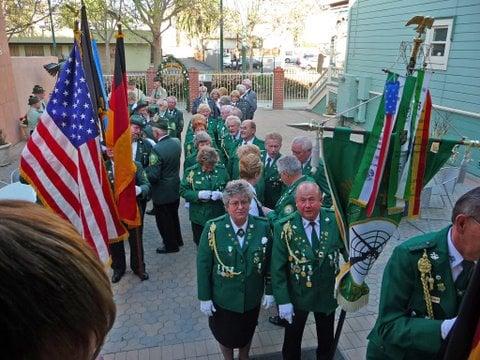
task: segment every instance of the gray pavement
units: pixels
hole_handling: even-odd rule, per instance
[[[117,318],[103,348],[104,360],[149,359],[221,359],[220,351],[208,327],[207,319],[199,310],[199,305],[196,296],[196,274],[195,263],[196,249],[193,243],[188,214],[182,201],[180,208],[180,218],[185,245],[179,253],[164,255],[156,254],[155,249],[162,244],[153,216],[146,216],[144,234],[145,260],[150,279],[142,282],[129,270],[119,284],[113,284],[114,295],[117,306]],[[393,249],[399,242],[419,234],[441,228],[448,224],[451,209],[448,197],[453,201],[466,191],[480,184],[480,179],[467,176],[465,182],[457,185],[453,195],[448,195],[442,190],[434,190],[429,209],[423,209],[420,219],[413,221],[402,221],[399,230],[400,240],[389,242],[370,272],[367,281],[370,288],[370,302],[366,307],[355,313],[348,313],[339,344],[340,353],[337,357],[351,360],[364,359],[367,342],[366,338],[376,319],[381,279],[384,267]],[[283,153],[287,154],[293,137],[307,133],[285,126],[289,123],[303,122],[313,119],[319,119],[318,115],[304,111],[285,110],[281,111],[259,109],[255,116],[260,137],[273,130],[280,132],[284,137]],[[279,353],[283,339],[283,329],[270,324],[267,317],[274,312],[261,310],[259,322],[253,341],[251,354],[253,359],[280,359]],[[310,317],[306,327],[302,345],[306,349],[304,359],[312,359],[312,349],[316,343],[315,326]],[[8,181],[8,175],[16,166],[16,161],[9,167],[0,168],[0,180]],[[12,159],[16,159],[22,146],[21,143],[12,150]]]

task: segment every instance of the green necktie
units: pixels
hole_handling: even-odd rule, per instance
[[[316,227],[316,223],[312,221],[311,223],[310,221],[310,225],[312,229],[311,237],[311,241],[312,249],[318,249],[319,247],[319,240],[315,227]]]
[[[460,301],[461,300],[467,288],[473,271],[474,265],[475,265],[473,261],[463,260],[462,263],[462,270],[455,281],[455,286],[457,290],[457,294]]]

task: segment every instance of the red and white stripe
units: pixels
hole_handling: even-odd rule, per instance
[[[106,172],[101,156],[98,137],[82,145],[77,150],[45,111],[34,132],[28,142],[21,155],[20,166],[22,172],[30,180],[45,204],[58,214],[72,223],[77,230],[95,251],[101,261],[106,262],[109,257],[108,247],[109,239],[114,239],[124,236],[126,231],[119,219],[113,200]]]

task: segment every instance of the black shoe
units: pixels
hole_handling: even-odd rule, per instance
[[[182,240],[178,242],[178,246],[181,247],[185,244],[184,243],[183,240]]]
[[[112,283],[116,283],[120,281],[123,276],[125,272],[123,271],[118,270],[114,270],[111,280]]]
[[[269,322],[275,325],[283,327],[287,327],[285,326],[289,323],[286,320],[281,318],[277,315],[278,316],[270,316],[269,318]]]
[[[136,274],[140,279],[142,281],[148,280],[149,278],[149,274],[145,271],[141,272],[143,273],[136,273]]]
[[[148,215],[156,215],[156,213],[155,208],[151,208],[153,209],[148,210],[147,209],[145,213]]]
[[[165,248],[161,247],[159,248],[158,249],[157,247],[156,252],[159,254],[174,253],[179,252],[179,248],[169,250]]]

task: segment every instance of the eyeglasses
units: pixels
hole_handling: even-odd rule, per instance
[[[478,224],[479,226],[480,224],[480,223],[477,219],[472,216],[469,217],[474,220],[474,222]]]
[[[241,205],[244,207],[245,207],[250,204],[250,202],[245,200],[241,200],[243,201],[230,201],[228,204],[229,206],[238,207]]]

